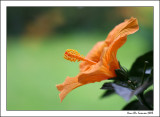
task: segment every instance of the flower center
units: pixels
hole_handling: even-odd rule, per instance
[[[64,54],[64,58],[67,60],[72,61],[70,62],[74,61],[73,62],[77,61],[77,62],[81,61],[85,61],[92,64],[96,64],[97,63],[93,61],[86,58],[82,55],[81,56],[79,52],[78,54],[78,51],[71,49],[67,49]]]

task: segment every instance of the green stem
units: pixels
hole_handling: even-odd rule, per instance
[[[139,94],[137,96],[139,100],[140,103],[145,106],[150,110],[154,110],[153,109],[146,101],[143,95],[143,93]]]

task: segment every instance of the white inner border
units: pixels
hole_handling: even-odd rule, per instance
[[[154,116],[152,115],[157,116],[159,115],[159,1],[1,1],[1,116]],[[58,6],[107,6],[153,6],[154,8],[154,79],[157,79],[155,80],[154,81],[154,109],[153,114],[127,114],[128,111],[6,111],[6,32],[6,7],[8,6],[53,6],[51,7]],[[137,113],[140,112],[148,112],[146,111],[136,111]]]

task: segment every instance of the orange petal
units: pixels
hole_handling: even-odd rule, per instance
[[[107,46],[105,42],[106,41],[101,41],[97,43],[96,44],[92,49],[87,55],[86,58],[93,61],[98,62],[99,62],[100,58],[104,48],[105,47]],[[81,62],[80,65],[80,72],[83,72],[90,69],[92,65],[92,64],[89,63],[85,61],[83,62]]]
[[[96,65],[92,65],[91,69],[81,73],[78,78],[78,82],[85,84],[97,82],[101,82],[100,81],[115,77],[116,75],[114,70],[120,68],[119,63],[116,57],[117,52],[120,47],[126,42],[127,38],[127,36],[124,37],[116,37],[118,38],[114,40],[114,41],[109,47],[105,47],[102,54],[101,59]]]
[[[137,31],[139,29],[138,22],[136,18],[131,18],[124,21],[124,22],[116,26],[108,35],[105,41],[98,42],[91,50],[87,55],[86,58],[96,62],[99,62],[100,60],[100,58],[102,54],[103,50],[105,47],[109,47],[111,43],[114,43],[114,40],[117,39],[118,36],[119,38],[133,33]],[[91,69],[92,66],[93,65],[87,62],[81,62],[80,65],[80,72],[83,72],[87,70]]]
[[[76,77],[70,78],[72,77],[67,77],[66,79],[62,84],[56,85],[57,88],[60,92],[59,96],[61,101],[62,102],[65,97],[69,92],[78,87],[82,85],[82,84],[78,82],[78,78]]]
[[[114,72],[115,69],[119,69],[120,68],[119,63],[116,57],[117,52],[120,47],[127,41],[127,36],[123,37],[116,37],[118,38],[114,40],[109,47],[104,49],[104,52],[101,58],[103,63],[106,67],[108,69],[113,72]]]
[[[56,85],[57,88],[60,92],[59,96],[62,103],[63,100],[69,92],[70,92],[74,89],[80,86],[90,83],[99,82],[103,80],[109,79],[110,78],[115,77],[115,74],[109,71],[100,63],[99,63],[95,65],[94,68],[91,69],[91,70],[84,72],[79,73],[76,77],[67,77],[65,81],[62,84]]]
[[[92,69],[85,72],[83,72],[79,75],[78,79],[78,83],[79,82],[83,84],[87,84],[90,83],[99,82],[103,80],[104,80],[115,77],[116,75],[115,73],[110,71],[111,70],[106,69],[106,68],[102,63],[102,62],[97,63],[99,64],[94,65]]]
[[[132,17],[131,18],[126,20],[122,23],[116,26],[108,35],[105,41],[109,46],[113,41],[115,39],[119,36],[121,35],[121,37],[127,35],[135,33],[139,28],[137,19]]]

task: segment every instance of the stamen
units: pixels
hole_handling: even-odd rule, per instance
[[[91,63],[91,64],[95,64],[97,63],[93,61],[86,58],[82,55],[81,56],[79,52],[78,54],[78,51],[71,49],[67,49],[64,54],[64,58],[67,60],[70,60],[72,62],[73,60],[73,62],[77,61],[77,62],[81,61],[85,61]]]

